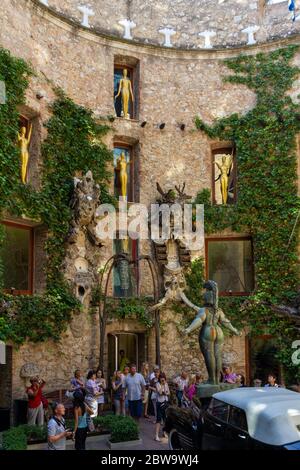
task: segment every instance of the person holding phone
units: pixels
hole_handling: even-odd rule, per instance
[[[72,438],[75,440],[75,450],[85,450],[85,443],[87,435],[88,429],[88,416],[92,415],[93,411],[85,402],[86,391],[79,389],[74,392],[73,407],[74,405],[74,429]]]
[[[160,430],[161,423],[165,421],[165,412],[167,407],[169,403],[170,392],[168,384],[166,379],[166,375],[161,371],[158,381],[156,385],[157,397],[157,404],[156,402],[157,409],[155,431],[155,441],[160,442],[159,434]]]
[[[48,450],[66,450],[66,438],[71,437],[73,433],[72,430],[66,429],[64,417],[65,413],[65,406],[61,403],[55,403],[53,407],[53,417],[49,420],[47,428],[48,440]]]
[[[44,412],[42,394],[42,390],[46,382],[37,376],[30,379],[31,386],[27,387],[26,392],[28,396],[28,404],[27,421],[28,425],[34,425],[43,426],[44,422]]]

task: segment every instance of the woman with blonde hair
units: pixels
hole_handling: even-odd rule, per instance
[[[115,414],[118,415],[122,414],[121,415],[125,416],[125,391],[123,385],[123,378],[122,373],[119,369],[117,372],[116,370],[112,379],[113,401],[115,409]]]
[[[149,390],[150,382],[150,374],[149,365],[147,362],[143,362],[145,363],[142,363],[141,373],[144,378],[146,384],[143,402],[143,413],[144,417],[148,419],[149,418],[148,413]]]

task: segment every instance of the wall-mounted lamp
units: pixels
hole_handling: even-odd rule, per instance
[[[141,123],[141,127],[144,128],[146,126],[147,122],[148,121],[144,121]]]
[[[165,123],[161,123],[159,126],[159,129],[162,130],[165,128]]]
[[[181,131],[184,131],[185,129],[185,124],[182,123],[180,126]]]

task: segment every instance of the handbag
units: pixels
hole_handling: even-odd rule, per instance
[[[160,407],[163,412],[167,411],[166,410],[169,406],[170,405],[168,400],[165,401],[160,403]]]
[[[86,419],[87,423],[88,431],[90,432],[94,432],[95,430],[95,426],[92,418],[88,415]]]

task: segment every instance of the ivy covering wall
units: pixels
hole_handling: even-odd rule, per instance
[[[236,148],[238,175],[238,202],[233,206],[212,206],[210,188],[199,192],[195,202],[205,204],[205,234],[218,233],[228,228],[237,232],[249,232],[253,238],[256,288],[248,299],[231,297],[219,299],[221,306],[237,327],[248,326],[251,334],[270,333],[277,337],[280,359],[294,375],[300,378],[299,369],[291,365],[291,343],[296,337],[295,329],[290,320],[280,317],[270,310],[270,306],[291,302],[295,296],[299,285],[297,248],[298,244],[298,229],[291,235],[300,206],[297,194],[296,137],[300,129],[300,109],[287,94],[299,74],[299,69],[291,64],[297,48],[293,46],[265,54],[238,57],[224,62],[233,73],[224,79],[230,83],[248,87],[256,93],[256,105],[245,115],[234,115],[218,120],[211,126],[196,118],[196,127],[213,139],[232,141]],[[0,215],[7,213],[18,216],[24,214],[47,224],[50,233],[45,249],[49,260],[46,267],[47,289],[43,295],[13,297],[2,292],[0,296],[0,339],[13,341],[20,344],[27,340],[42,341],[49,338],[58,339],[71,317],[72,311],[79,308],[79,304],[63,278],[61,267],[65,254],[65,241],[72,215],[69,202],[75,172],[92,170],[95,180],[101,185],[103,202],[109,197],[106,188],[108,177],[105,164],[112,159],[112,154],[100,140],[108,128],[95,122],[91,111],[77,105],[58,90],[57,99],[52,106],[52,116],[47,124],[48,136],[42,146],[43,171],[41,188],[38,192],[29,185],[21,185],[19,173],[19,151],[16,144],[19,121],[18,106],[24,103],[26,90],[32,70],[24,61],[12,57],[9,52],[0,48],[0,79],[6,82],[7,102],[0,106]],[[192,302],[200,301],[199,286],[203,278],[203,260],[197,260],[187,274],[188,289]],[[0,226],[0,244],[4,233]]]
[[[278,354],[279,358],[293,376],[300,378],[299,367],[291,365],[292,341],[297,338],[296,330],[289,319],[279,316],[269,309],[271,305],[289,304],[295,296],[299,287],[298,256],[298,226],[291,237],[300,205],[297,192],[296,138],[300,128],[300,106],[293,102],[288,93],[299,74],[299,68],[291,64],[298,47],[293,46],[265,54],[260,53],[254,56],[241,56],[224,61],[232,73],[224,79],[231,84],[243,85],[256,92],[256,105],[244,115],[235,114],[218,120],[211,126],[207,125],[197,116],[196,127],[213,139],[232,141],[236,147],[238,177],[237,182],[238,199],[236,204],[230,206],[212,205],[210,190],[206,188],[198,194],[195,202],[205,204],[205,229],[206,235],[220,232],[228,228],[236,232],[246,232],[252,234],[254,249],[255,279],[256,283],[255,290],[245,302],[245,298],[222,298],[220,304],[236,326],[248,326],[252,335],[268,333],[277,338]]]
[[[15,216],[25,215],[47,225],[49,234],[45,248],[47,256],[46,276],[47,288],[45,293],[28,296],[14,296],[6,294],[1,289],[0,300],[0,340],[10,340],[19,345],[27,340],[34,341],[43,341],[50,338],[59,340],[70,319],[73,311],[81,307],[63,276],[61,266],[65,256],[66,239],[72,214],[69,204],[73,186],[73,178],[76,172],[84,173],[91,169],[95,180],[101,187],[101,199],[104,203],[110,199],[107,190],[108,173],[106,169],[107,162],[112,160],[112,154],[100,140],[109,128],[96,122],[90,110],[77,105],[60,90],[56,90],[57,98],[51,107],[52,116],[46,125],[48,132],[46,140],[42,144],[42,160],[43,164],[41,189],[37,191],[29,184],[23,185],[20,180],[20,159],[19,150],[16,144],[19,127],[19,119],[18,106],[24,103],[26,90],[33,71],[23,60],[12,57],[8,51],[0,49],[0,79],[6,83],[7,102],[0,107],[0,217],[6,213]],[[3,227],[0,234],[3,240]]]

